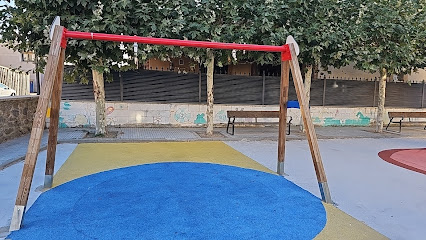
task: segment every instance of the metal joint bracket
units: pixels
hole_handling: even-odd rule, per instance
[[[21,224],[25,210],[25,206],[15,205],[13,213],[9,230],[10,232],[15,231],[20,229],[21,225]]]
[[[329,190],[328,183],[326,182],[318,182],[321,195],[322,201],[325,201],[323,202],[333,204],[331,197],[330,191]]]
[[[286,174],[284,172],[284,162],[279,162],[278,160],[277,171],[278,175],[282,176],[286,176]]]
[[[45,189],[49,189],[52,188],[53,180],[53,175],[45,175],[44,186]]]

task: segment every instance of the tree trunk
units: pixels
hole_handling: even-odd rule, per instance
[[[104,82],[103,73],[99,72],[94,69],[92,69],[94,95],[96,106],[96,130],[95,135],[105,135],[106,133],[106,123],[105,102],[105,97]]]
[[[305,80],[304,85],[305,91],[305,95],[307,102],[306,102],[309,107],[310,101],[310,97],[311,85],[311,81],[312,77],[313,67],[312,65],[308,65],[307,68],[307,70],[305,74]]]
[[[206,114],[207,118],[207,125],[206,134],[210,136],[214,135],[213,134],[213,106],[214,102],[213,89],[213,85],[214,65],[214,55],[212,50],[208,50],[207,54],[208,58],[207,73],[207,110]]]
[[[380,72],[381,77],[379,83],[379,93],[377,114],[376,125],[376,132],[377,132],[381,133],[383,130],[383,119],[385,108],[385,101],[386,85],[387,73],[386,69],[382,69]]]

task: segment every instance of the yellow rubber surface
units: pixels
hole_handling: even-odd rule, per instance
[[[388,238],[354,218],[332,205],[330,204],[323,203],[327,214],[327,221],[326,225],[322,231],[316,236],[315,240],[330,240],[334,239],[349,240],[384,240]]]
[[[97,143],[79,144],[72,154],[59,170],[54,177],[53,186],[59,185],[77,178],[95,173],[113,169],[150,163],[169,162],[192,162],[213,163],[240,167],[262,171],[275,174],[267,168],[235,150],[222,142],[167,142],[159,143]]]
[[[265,167],[222,142],[207,141],[205,142],[166,142],[144,143],[95,143],[79,144],[54,177],[53,185],[54,187],[77,178],[104,171],[125,167],[151,163],[168,162],[194,162],[211,163],[227,165],[257,170],[273,174],[276,174]],[[364,239],[387,239],[387,238],[333,206],[328,204],[324,204],[327,214],[327,222],[325,227],[321,233],[317,235],[316,239],[326,240],[335,239],[359,240]]]

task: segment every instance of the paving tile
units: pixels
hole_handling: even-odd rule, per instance
[[[118,128],[113,129],[114,130],[119,132],[118,139],[129,139],[136,140],[134,139],[144,140],[156,140],[160,139],[169,140],[182,140],[199,139],[200,137],[192,130],[188,130],[176,128]]]

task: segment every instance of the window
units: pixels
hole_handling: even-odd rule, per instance
[[[35,54],[32,52],[25,52],[21,54],[22,58],[22,61],[25,62],[34,62],[35,60]]]

